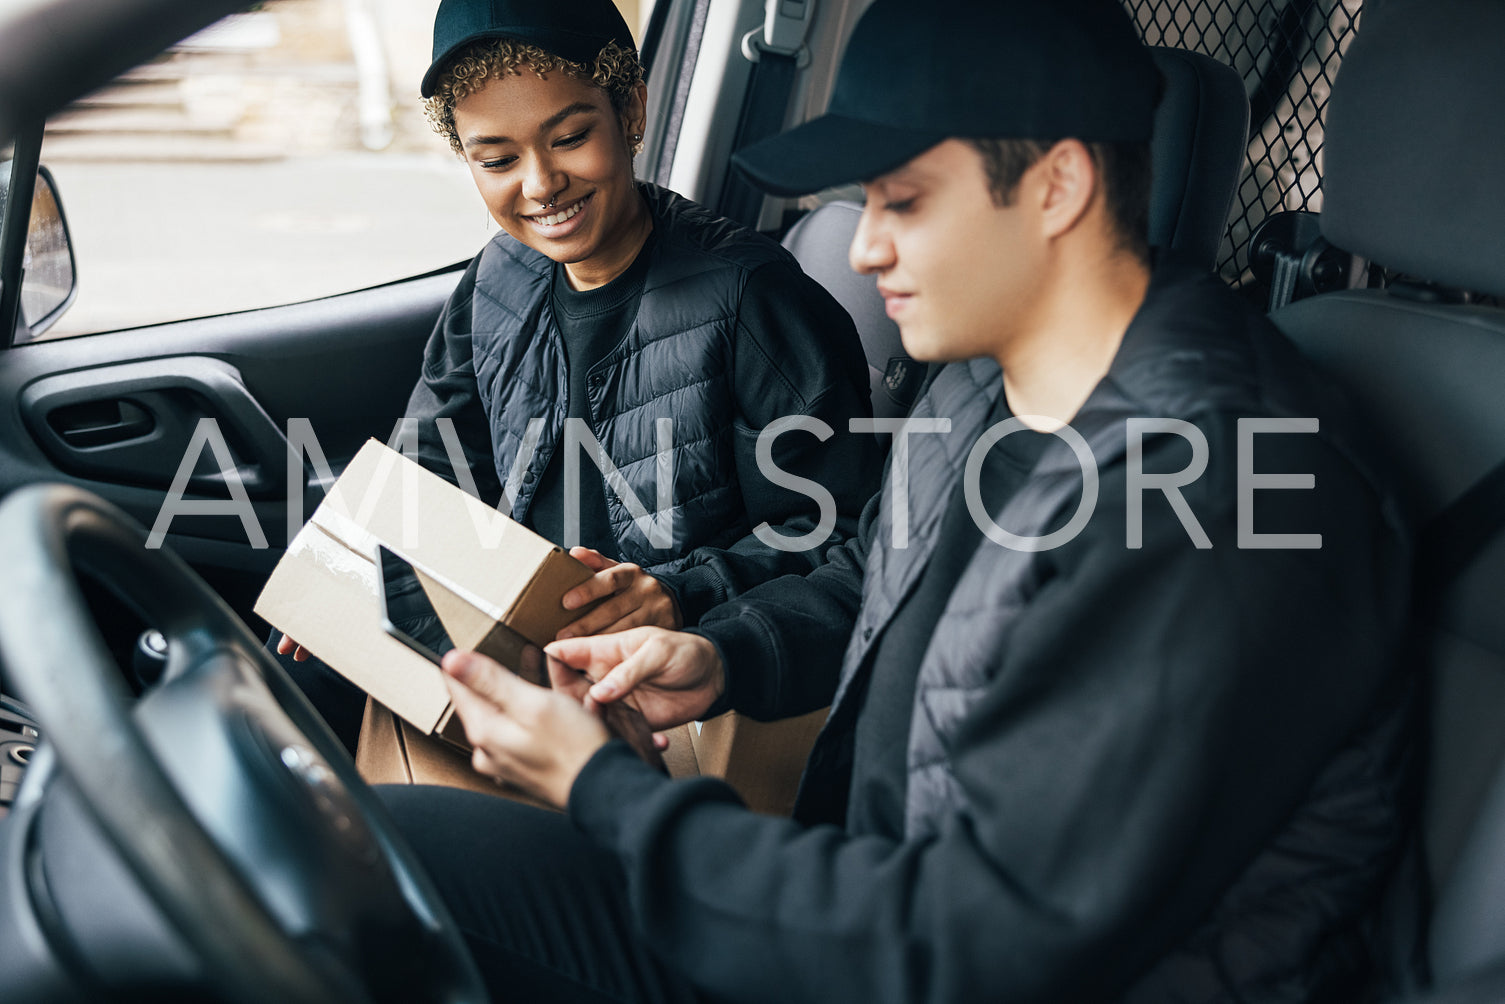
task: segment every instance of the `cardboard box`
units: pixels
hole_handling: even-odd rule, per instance
[[[731,713],[703,722],[668,730],[669,747],[662,755],[671,777],[717,776],[731,784],[752,810],[769,815],[789,816],[807,755],[827,713],[823,710],[792,719],[765,724]],[[457,787],[543,806],[515,789],[499,786],[471,769],[468,754],[431,736],[425,736],[374,701],[368,700],[361,729],[356,762],[359,773],[370,784],[428,784]]]
[[[591,571],[560,548],[373,439],[362,448],[291,543],[259,597],[254,611],[424,735],[436,735],[463,748],[464,736],[438,668],[381,630],[374,550],[379,541],[413,562],[440,618],[457,647],[478,650],[517,670],[524,667],[523,645],[544,645],[584,611],[563,609],[562,594],[591,578]],[[540,683],[541,668],[531,674]]]
[[[552,808],[509,786],[500,785],[472,769],[468,753],[450,744],[423,734],[379,704],[368,698],[360,732],[355,765],[363,778],[370,784],[427,784],[462,788],[482,793],[502,796],[546,808]],[[681,726],[668,732],[670,746],[662,756],[671,777],[697,776],[698,769],[691,738],[692,726]]]
[[[449,743],[422,733],[381,705],[368,698],[359,736],[356,758],[357,770],[366,782],[372,784],[425,784],[461,788],[485,794],[502,796],[544,808],[552,808],[514,788],[502,786],[472,769],[468,753]]]
[[[443,624],[457,646],[479,650],[516,669],[525,642],[541,646],[582,612],[563,610],[562,594],[591,577],[591,571],[557,546],[374,440],[358,453],[302,530],[296,535],[257,600],[256,613],[370,694],[356,764],[368,783],[434,783],[519,798],[471,770],[463,734],[438,668],[381,630],[374,548],[379,540],[415,563]],[[672,730],[665,760],[672,776],[714,775],[727,779],[755,811],[788,815],[807,754],[825,716],[823,711],[791,720],[763,724],[731,714]]]
[[[761,722],[733,713],[727,713],[703,723],[694,723],[688,727],[694,759],[694,771],[702,775],[720,777],[733,787],[752,811],[777,816],[788,816],[792,810],[805,763],[816,738],[827,717],[827,708],[796,717],[772,722]]]

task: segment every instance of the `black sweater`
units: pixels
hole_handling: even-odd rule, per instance
[[[824,738],[829,755],[809,764],[795,821],[748,814],[728,787],[712,779],[670,782],[643,766],[622,743],[609,743],[585,766],[568,806],[574,822],[623,862],[636,915],[656,951],[719,1000],[942,1002],[964,1000],[1220,999],[1218,993],[1265,994],[1268,1000],[1343,999],[1363,972],[1355,952],[1362,919],[1393,864],[1403,831],[1408,716],[1405,681],[1379,662],[1330,671],[1334,651],[1385,652],[1399,637],[1405,554],[1391,511],[1350,461],[1313,436],[1266,436],[1255,454],[1256,471],[1313,473],[1318,490],[1259,490],[1254,531],[1323,534],[1321,550],[1240,550],[1237,415],[1215,412],[1198,421],[1210,458],[1205,476],[1180,491],[1215,546],[1200,550],[1162,493],[1146,491],[1141,546],[1128,547],[1127,463],[1104,467],[1095,512],[1085,530],[1041,560],[1047,571],[1006,651],[978,653],[997,669],[947,750],[967,797],[931,836],[907,838],[870,809],[876,800],[904,802],[904,776],[871,767],[866,750],[907,747],[909,687],[871,683],[861,714]],[[861,602],[863,572],[880,527],[870,504],[857,537],[807,577],[781,579],[706,617],[700,631],[715,641],[729,672],[726,703],[740,711],[774,718],[828,703]],[[1144,470],[1172,474],[1192,461],[1185,439],[1168,434],[1146,440]],[[1396,681],[1350,708],[1326,681],[1365,676]]]

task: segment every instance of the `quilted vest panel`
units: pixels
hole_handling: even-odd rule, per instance
[[[641,510],[637,514],[608,486],[607,513],[623,559],[660,573],[678,569],[694,548],[729,544],[750,532],[735,463],[736,389],[733,383],[738,307],[748,274],[763,263],[792,260],[781,247],[661,188],[643,184],[656,234],[637,317],[624,341],[587,373],[589,425]],[[472,346],[478,385],[491,429],[494,463],[515,519],[525,519],[542,473],[563,443],[568,389],[566,356],[550,298],[553,262],[501,233],[484,250],[474,289]],[[664,477],[669,488],[662,498],[658,487]]]

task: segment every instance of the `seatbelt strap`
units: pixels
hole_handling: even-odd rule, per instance
[[[1505,526],[1505,462],[1501,462],[1421,528],[1416,540],[1415,579],[1415,595],[1420,605],[1427,609],[1434,607],[1439,596],[1465,571],[1484,548]]]
[[[731,149],[737,151],[781,130],[798,67],[809,60],[804,41],[815,8],[815,0],[766,0],[764,25],[743,37],[742,52],[753,64]],[[756,227],[765,196],[728,163],[717,208],[722,216]]]

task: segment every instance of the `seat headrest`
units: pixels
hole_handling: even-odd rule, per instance
[[[1156,47],[1150,51],[1166,82],[1157,112],[1151,144],[1153,172],[1148,242],[1153,246],[1175,248],[1183,258],[1209,269],[1216,267],[1216,256],[1226,230],[1229,208],[1238,183],[1247,143],[1249,104],[1240,75],[1233,68],[1210,57],[1183,49]]]
[[[1321,230],[1337,246],[1412,276],[1475,292],[1505,296],[1505,117],[1499,106],[1505,91],[1505,5],[1496,0],[1393,0],[1365,15],[1337,75],[1327,113]]]
[[[802,218],[786,235],[783,242],[809,276],[822,285],[850,315],[860,336],[869,367],[871,400],[875,417],[902,417],[914,401],[925,366],[914,363],[903,349],[898,327],[887,315],[875,275],[860,275],[851,269],[847,255],[862,212],[862,205],[842,199],[824,204]]]

